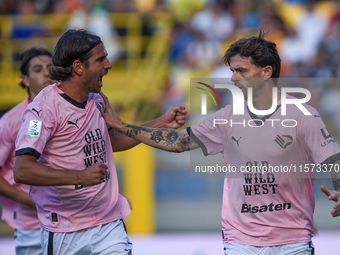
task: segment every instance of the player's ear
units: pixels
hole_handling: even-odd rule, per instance
[[[273,68],[270,66],[266,66],[262,68],[262,76],[266,81],[271,78],[273,72]]]
[[[23,75],[22,78],[22,82],[26,87],[30,87],[29,80],[28,81],[28,76],[27,75]]]
[[[75,60],[73,63],[73,69],[76,74],[80,76],[83,74],[84,70],[84,66],[82,62],[78,60]]]

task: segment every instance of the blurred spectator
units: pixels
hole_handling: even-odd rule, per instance
[[[170,59],[171,63],[176,64],[179,62],[184,55],[184,53],[189,43],[193,40],[194,36],[194,33],[191,28],[189,23],[188,22],[185,22],[181,23],[177,23],[175,24],[171,34],[170,39],[172,47],[170,51]]]
[[[229,10],[235,20],[235,28],[238,29],[246,28],[251,29],[259,27],[260,20],[258,14],[254,12],[252,12],[252,2],[249,0],[237,0],[232,3],[232,4]]]
[[[123,13],[137,12],[138,11],[137,6],[135,0],[112,0],[114,1],[110,1],[110,9],[112,12]]]
[[[300,38],[297,33],[294,29],[292,29],[288,32],[287,32],[286,36],[283,40],[280,46],[279,51],[282,61],[288,64],[305,63],[307,63],[309,59],[309,49],[304,47],[304,42]]]
[[[334,66],[334,77],[339,78],[340,78],[340,51],[338,51],[334,56],[333,62]]]
[[[309,0],[284,0],[290,3],[297,4],[304,4]]]
[[[260,27],[269,32],[267,39],[273,41],[277,44],[283,63],[281,77],[296,78],[311,77],[315,78],[340,77],[340,0],[334,0],[338,9],[328,13],[329,18],[323,13],[315,11],[325,2],[313,0],[283,0],[279,1],[269,0],[260,1],[242,0],[43,0],[0,0],[0,14],[18,14],[15,19],[11,37],[16,38],[28,38],[46,36],[50,33],[43,23],[24,15],[50,12],[59,14],[71,13],[72,17],[66,26],[83,28],[100,35],[106,46],[111,61],[121,58],[122,48],[117,41],[117,35],[124,36],[128,33],[126,27],[115,28],[111,13],[136,13],[137,19],[141,19],[142,25],[142,35],[149,36],[142,46],[144,50],[155,31],[154,13],[171,13],[174,25],[170,37],[169,61],[170,63],[167,96],[169,101],[182,100],[188,92],[189,77],[211,77],[222,78],[231,76],[230,69],[219,63],[222,53],[221,44],[226,45],[240,36],[250,36]],[[314,84],[313,93],[325,94],[322,99],[335,96],[340,88],[332,86],[329,88],[321,82]],[[289,12],[282,13],[288,5],[296,7],[294,14]]]
[[[112,62],[118,59],[121,53],[120,48],[116,39],[117,34],[114,27],[114,23],[107,8],[103,2],[99,0],[94,2],[86,1],[80,1],[78,7],[73,13],[73,18],[69,21],[68,28],[82,28],[87,30],[92,33],[94,33],[101,37],[102,40],[105,45],[106,50],[108,54],[108,59]]]
[[[213,69],[209,76],[211,78],[231,78],[233,74],[229,67],[219,61],[219,65],[218,63]]]
[[[187,48],[185,52],[185,59],[188,66],[195,69],[199,69],[210,68],[215,65],[216,61],[220,60],[222,52],[221,45],[218,40],[210,40],[204,32],[200,31],[195,32],[194,40],[188,44]]]
[[[164,88],[164,94],[161,107],[163,113],[164,109],[166,111],[170,107],[178,105],[183,105],[183,101],[184,103],[186,100],[187,95],[186,94],[180,87],[175,84],[174,85]],[[190,109],[190,107],[186,107],[186,109]]]
[[[194,15],[191,20],[191,25],[193,29],[204,33],[207,38],[211,40],[218,40],[222,42],[227,40],[232,37],[235,27],[235,21],[233,17],[228,12],[218,0],[217,2],[210,7]]]
[[[316,0],[309,0],[307,3],[307,8],[306,12],[301,15],[296,25],[296,29],[298,38],[303,45],[306,62],[310,60],[316,55],[317,49],[326,33],[329,21],[327,17],[320,13],[313,11],[315,10]]]
[[[20,0],[1,0],[0,3],[0,14],[12,14],[16,12]]]
[[[279,50],[280,48],[281,43],[284,39],[287,33],[287,29],[282,19],[279,15],[277,11],[277,7],[275,3],[271,1],[263,1],[263,3],[260,9],[260,27],[269,32],[268,35],[266,39],[275,42]]]
[[[199,11],[201,11],[206,5],[209,1],[210,0],[167,0],[167,3],[174,18],[176,22],[182,22],[186,21],[192,17],[192,15]]]
[[[333,68],[327,53],[325,49],[321,47],[319,47],[314,58],[313,57],[312,65],[312,69],[310,74],[309,77],[314,78],[330,78],[334,76]]]
[[[331,131],[333,136],[339,135],[340,131],[340,110],[339,112],[340,104],[340,80],[338,79],[332,79],[330,83],[330,87],[321,94],[321,98],[319,103],[319,107],[318,107],[321,114],[331,122],[332,122],[333,126]]]
[[[335,56],[338,51],[339,53],[340,49],[340,20],[339,22],[333,23],[333,24],[328,31],[328,32],[325,38],[323,39],[322,44],[325,49],[326,50],[328,55],[333,56]]]
[[[165,3],[165,0],[156,0],[154,3],[153,7],[151,8],[151,12],[156,12],[154,13],[163,12],[170,12],[169,8],[168,7]]]
[[[25,1],[20,1],[18,7],[17,17],[14,19],[14,23],[12,33],[12,37],[15,38],[22,38],[41,37],[48,33],[46,28],[39,20],[32,18],[26,15],[31,15],[38,14],[37,11],[34,1],[28,0]]]

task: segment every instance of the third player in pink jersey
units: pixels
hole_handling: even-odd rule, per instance
[[[22,121],[22,117],[25,110],[28,105],[37,95],[43,88],[54,82],[48,77],[49,69],[52,66],[51,61],[51,53],[45,49],[37,47],[33,47],[25,51],[21,56],[21,65],[20,69],[22,74],[22,81],[19,85],[27,90],[29,94],[28,98],[5,114],[0,120],[0,190],[1,200],[3,207],[2,217],[12,228],[16,229],[15,233],[16,253],[18,255],[24,254],[27,255],[37,255],[42,254],[40,236],[40,225],[38,220],[36,206],[29,196],[29,185],[19,184],[14,181],[13,172],[13,166],[15,155],[15,143]]]

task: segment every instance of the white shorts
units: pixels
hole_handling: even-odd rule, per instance
[[[36,229],[32,230],[15,230],[14,236],[14,240],[16,245],[16,255],[42,255],[41,238],[41,233],[40,229]]]
[[[242,245],[231,243],[224,243],[224,254],[227,255],[315,255],[315,251],[314,246],[312,242],[308,242],[304,243],[296,243],[277,246],[257,247],[256,246]]]
[[[98,254],[105,255],[132,255],[132,244],[127,235],[124,223],[121,219],[113,222],[95,227],[67,233],[55,233],[42,229],[41,236],[41,241],[44,255],[86,255]]]

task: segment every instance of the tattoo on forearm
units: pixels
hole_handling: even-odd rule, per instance
[[[127,128],[131,128],[127,131],[126,135],[129,137],[132,137],[133,135],[137,136],[136,135],[141,133],[141,131],[148,132],[153,132],[147,128],[141,127],[142,126],[127,125]]]
[[[162,131],[156,131],[152,133],[151,132],[151,137],[150,139],[156,142],[157,143],[158,143],[164,140],[164,138],[162,134]]]
[[[165,138],[165,142],[166,146],[170,145],[171,146],[176,145],[178,141],[179,136],[177,132],[178,131],[172,130],[170,130],[166,136]]]
[[[180,134],[178,130],[168,129],[158,129],[156,130],[144,127],[132,125],[126,125],[127,131],[121,133],[127,132],[124,134],[130,137],[137,136],[143,132],[150,133],[150,140],[156,143],[161,143],[167,147],[169,147],[168,151],[173,152],[180,153],[178,152],[190,150],[190,146],[198,145],[197,143],[189,137],[187,133]]]

